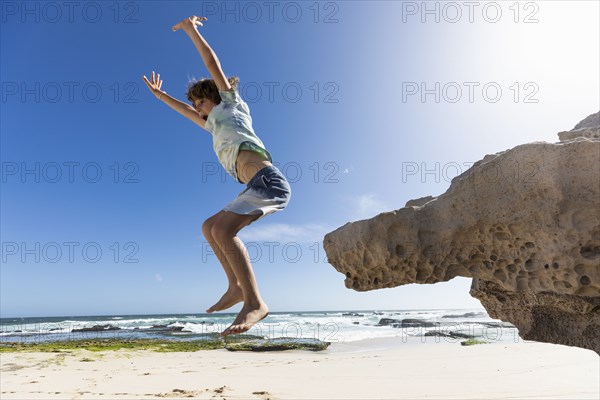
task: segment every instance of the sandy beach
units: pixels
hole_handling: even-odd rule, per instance
[[[232,399],[399,399],[406,398],[451,399],[502,399],[515,398],[538,399],[598,399],[600,395],[600,358],[592,351],[571,347],[533,342],[503,343],[463,346],[458,343],[436,342],[405,344],[393,339],[371,339],[366,341],[334,343],[325,351],[232,352],[224,349],[189,352],[161,353],[145,350],[126,350],[95,352],[80,350],[57,353],[0,353],[1,399],[88,399],[163,398]]]

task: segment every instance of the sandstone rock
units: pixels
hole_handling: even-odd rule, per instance
[[[371,219],[348,223],[325,236],[324,247],[330,263],[345,276],[345,286],[361,292],[413,283],[429,284],[446,281],[458,276],[473,278],[470,294],[480,300],[491,317],[515,324],[523,338],[588,348],[600,353],[600,159],[599,112],[588,117],[567,133],[561,132],[561,141],[556,143],[534,142],[486,156],[453,180],[445,193],[435,198],[427,197],[408,202],[404,208],[382,213]]]
[[[561,142],[571,140],[577,137],[596,138],[600,138],[600,114],[596,113],[591,115],[587,117],[575,126],[573,130],[558,133],[559,139]]]

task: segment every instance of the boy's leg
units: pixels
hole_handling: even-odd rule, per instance
[[[220,211],[220,212],[207,219],[202,226],[202,231],[204,236],[216,255],[226,274],[228,281],[228,287],[226,291],[217,303],[207,309],[206,312],[209,313],[222,310],[229,308],[243,300],[243,292],[235,274],[228,262],[226,257],[212,236],[211,232],[214,224],[222,215],[226,211]]]
[[[241,229],[257,219],[260,215],[243,215],[230,212],[224,212],[213,225],[211,234],[224,254],[230,266],[234,272],[242,289],[243,293],[244,306],[230,327],[225,330],[221,335],[226,335],[234,333],[241,333],[250,329],[254,324],[263,319],[268,315],[268,308],[262,299],[258,290],[256,281],[248,255],[247,249],[239,237],[236,236]]]

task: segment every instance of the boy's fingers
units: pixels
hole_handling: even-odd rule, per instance
[[[149,82],[146,76],[144,74],[143,79],[145,83],[148,87],[152,91],[156,89],[155,86],[157,85],[153,82],[154,83]],[[160,89],[160,86],[157,88]]]
[[[145,83],[148,87],[148,88],[152,90],[152,86],[151,85],[147,80],[148,79],[145,79]],[[144,78],[146,78],[145,76]]]

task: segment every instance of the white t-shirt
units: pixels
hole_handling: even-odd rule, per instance
[[[236,162],[240,144],[246,141],[250,141],[263,149],[272,163],[272,158],[262,142],[253,131],[249,107],[240,96],[237,90],[220,90],[219,93],[222,101],[211,110],[207,117],[205,128],[212,134],[213,140],[213,148],[221,164],[230,175],[238,182],[243,183],[237,178]]]

